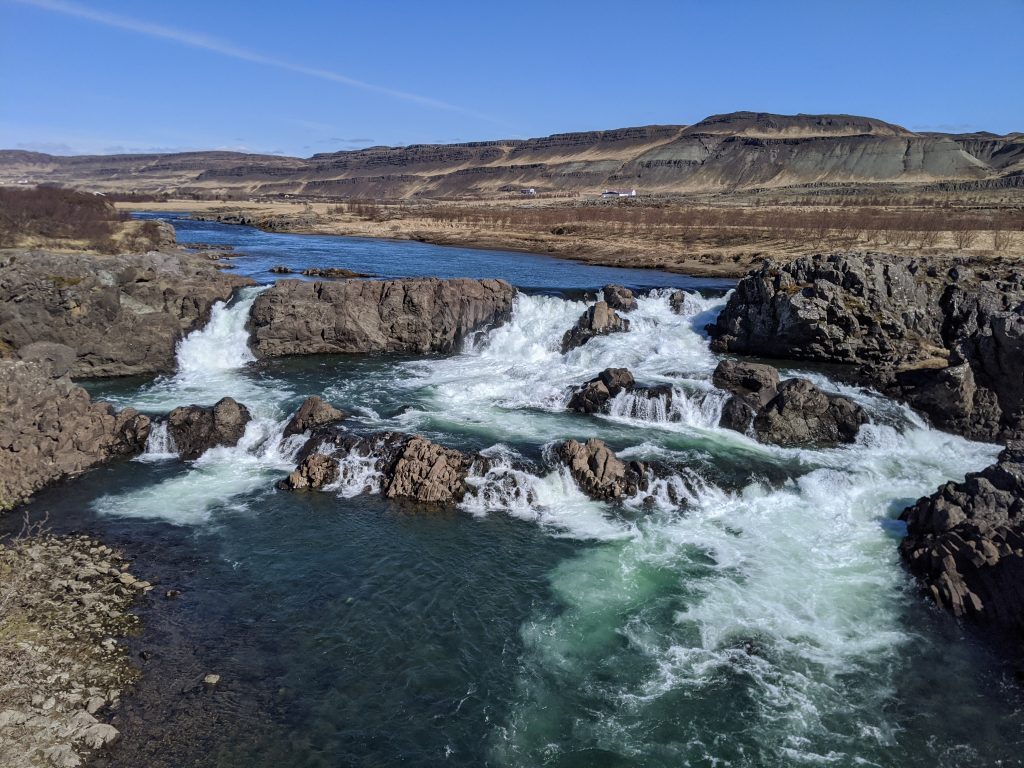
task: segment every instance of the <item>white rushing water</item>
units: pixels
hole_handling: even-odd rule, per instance
[[[701,331],[725,300],[689,296],[683,315],[671,312],[666,294],[641,298],[628,332],[597,338],[563,356],[560,338],[586,308],[584,302],[520,295],[512,320],[460,355],[393,364],[375,386],[406,406],[388,418],[367,407],[359,418],[367,426],[424,432],[452,445],[481,444],[493,462],[488,472],[471,476],[463,510],[477,516],[508,514],[564,536],[600,542],[561,564],[550,576],[562,610],[538,613],[522,629],[524,652],[516,707],[493,741],[495,759],[511,766],[555,758],[569,741],[665,765],[876,765],[899,728],[886,709],[889,672],[909,634],[900,619],[908,582],[896,559],[898,525],[891,522],[901,508],[943,482],[990,464],[997,449],[932,430],[906,409],[873,393],[807,373],[821,387],[853,397],[872,417],[854,445],[825,449],[789,449],[765,445],[717,426],[725,396],[709,382],[717,361]],[[231,307],[217,306],[207,328],[188,337],[178,349],[179,373],[140,392],[131,404],[161,411],[188,401],[208,403],[231,394],[257,414],[238,447],[212,449],[186,471],[140,490],[99,500],[105,513],[162,517],[181,524],[206,521],[215,509],[244,510],[247,495],[270,492],[273,479],[292,467],[301,438],[280,440],[290,388],[243,374],[250,359],[244,321],[256,292],[251,290]],[[583,496],[564,469],[531,469],[520,448],[536,453],[556,439],[607,439],[623,458],[656,459],[675,468],[647,491],[616,509]],[[570,389],[608,367],[628,367],[642,385],[670,385],[672,399],[619,395],[606,416],[586,417],[564,411]],[[351,456],[331,491],[346,498],[380,488],[372,460]],[[718,713],[732,709],[735,734],[743,743],[759,745],[757,754],[731,751],[728,732],[709,742],[709,701]],[[671,714],[689,725],[668,744],[651,737],[650,725]],[[324,389],[325,398],[353,411],[365,403],[349,402],[352,382],[339,379]],[[156,429],[147,458],[164,458],[173,450]],[[573,709],[560,708],[569,690],[577,700]]]

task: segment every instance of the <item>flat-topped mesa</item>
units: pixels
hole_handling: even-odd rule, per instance
[[[947,256],[910,260],[880,253],[839,253],[808,256],[783,266],[768,262],[741,280],[715,323],[708,327],[714,350],[790,359],[804,359],[859,365],[869,383],[903,399],[931,417],[937,426],[975,438],[993,441],[1024,438],[1024,274],[1019,268],[994,266],[972,269]]]
[[[1024,639],[1024,482],[1024,443],[1014,442],[998,456],[997,463],[980,472],[967,475],[963,483],[949,482],[904,511],[900,518],[907,522],[907,534],[900,546],[900,552],[911,571],[918,576],[935,603],[957,615],[1015,632],[1018,641]]]
[[[4,252],[0,257],[0,346],[19,350],[37,342],[65,345],[71,357],[70,374],[76,378],[171,373],[175,367],[175,347],[181,337],[206,323],[215,302],[229,299],[236,287],[252,284],[252,280],[223,273],[201,256],[177,250],[112,256],[90,253],[57,253],[25,250]]]
[[[256,298],[250,314],[251,348],[260,357],[317,354],[447,353],[457,351],[461,344],[475,334],[506,322],[511,316],[517,290],[503,280],[411,278],[398,280],[364,280],[321,282],[281,280]]]
[[[150,429],[150,419],[130,408],[117,412],[108,404],[93,402],[86,390],[72,384],[66,370],[40,358],[40,361],[0,361],[0,512],[27,500],[35,492],[49,484],[78,474],[114,458],[138,454],[144,450]]]

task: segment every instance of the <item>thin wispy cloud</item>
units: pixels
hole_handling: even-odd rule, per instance
[[[431,108],[455,112],[490,122],[498,122],[493,118],[470,109],[425,96],[366,82],[334,71],[298,64],[237,46],[231,43],[201,34],[110,13],[63,0],[11,0],[16,3],[90,21],[110,27],[171,41],[189,47],[210,51],[227,57],[275,68],[387,96]]]

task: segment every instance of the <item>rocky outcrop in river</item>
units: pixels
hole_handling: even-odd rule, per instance
[[[456,351],[463,342],[475,333],[502,324],[511,316],[516,289],[502,280],[416,278],[400,280],[370,280],[327,282],[280,280],[255,300],[250,314],[251,346],[260,357],[313,354],[399,353],[422,354]]]
[[[603,291],[605,301],[611,309],[624,312],[629,312],[638,309],[638,303],[632,290],[619,285],[611,284],[604,286]]]
[[[286,438],[293,435],[299,434],[343,420],[348,415],[331,405],[318,396],[310,396],[302,404],[285,427],[283,434]]]
[[[861,426],[867,422],[867,416],[863,409],[847,398],[823,392],[807,379],[795,378],[781,381],[777,370],[767,365],[726,360],[720,363],[713,374],[713,384],[733,394],[723,406],[720,426],[745,433],[749,431],[760,441],[785,446],[821,446],[854,442]]]
[[[969,474],[962,483],[950,482],[904,511],[901,517],[907,524],[907,535],[900,546],[900,552],[911,571],[919,577],[936,603],[960,617],[966,617],[1013,631],[1024,638],[1024,470],[1024,443],[1014,442],[1000,454],[997,463],[978,473]]]
[[[227,396],[212,406],[208,407],[193,405],[175,408],[168,416],[167,425],[168,436],[176,447],[181,458],[187,460],[194,460],[214,446],[236,446],[243,436],[246,426],[252,417],[247,407]]]
[[[639,491],[646,488],[647,467],[638,461],[624,462],[600,439],[591,438],[584,443],[569,440],[556,446],[554,452],[558,459],[565,464],[580,490],[595,500],[612,501],[635,495]]]
[[[858,365],[870,383],[904,399],[931,417],[937,425],[977,439],[1002,440],[1024,437],[1024,278],[1018,269],[994,265],[976,269],[946,257],[909,260],[879,253],[845,253],[808,256],[783,266],[770,262],[741,280],[715,324],[709,326],[715,350],[793,359],[805,359]]]
[[[666,411],[671,408],[673,396],[672,385],[642,386],[637,385],[631,372],[625,368],[607,368],[594,378],[577,387],[572,393],[566,407],[570,410],[585,414],[608,413],[615,398],[621,393],[625,392],[633,394],[638,398],[634,403],[646,400],[660,399]]]
[[[0,254],[0,358],[40,341],[65,345],[71,358],[72,377],[100,377],[173,372],[175,365],[175,345],[183,335],[205,324],[214,302],[228,299],[236,287],[253,282],[245,278],[224,274],[202,257],[182,251],[168,250],[159,252],[111,256],[89,253],[56,253],[45,251],[10,251]]]
[[[117,412],[110,405],[93,402],[85,390],[73,384],[65,370],[48,362],[0,361],[0,511],[22,502],[45,485],[80,473],[114,458],[133,455],[144,450],[150,427],[150,419],[130,408]]]
[[[563,354],[586,343],[595,337],[616,332],[625,332],[629,330],[629,320],[621,317],[611,309],[608,303],[604,301],[599,301],[587,309],[580,317],[576,324],[564,334],[561,345],[561,350]]]
[[[469,489],[465,479],[474,465],[485,466],[487,459],[441,446],[419,436],[390,431],[361,435],[324,430],[312,438],[302,450],[300,464],[278,487],[291,490],[319,488],[341,479],[349,479],[354,466],[347,460],[355,457],[365,461],[356,463],[357,470],[366,483],[363,492],[379,492],[387,498],[404,499],[430,504],[448,504],[460,501]]]

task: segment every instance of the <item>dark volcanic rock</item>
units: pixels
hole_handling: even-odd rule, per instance
[[[347,417],[347,414],[331,405],[318,396],[310,396],[303,403],[284,429],[283,436],[287,437],[298,434],[339,421]]]
[[[215,301],[228,299],[236,287],[252,283],[250,279],[225,275],[201,257],[181,251],[113,256],[83,253],[54,253],[43,251],[9,251],[0,256],[0,346],[20,350],[37,343],[61,344],[73,351],[72,377],[99,377],[161,373],[175,370],[175,345],[182,336],[206,322]]]
[[[393,432],[383,432],[366,435],[341,434],[327,430],[314,436],[300,454],[301,461],[297,469],[278,487],[285,489],[316,488],[344,477],[349,470],[344,460],[353,456],[369,459],[377,476],[367,484],[363,492],[379,492],[387,498],[406,499],[429,504],[447,504],[459,502],[469,489],[465,479],[474,465],[485,468],[488,462],[485,458],[441,446],[419,436]]]
[[[209,449],[216,446],[236,446],[244,433],[246,426],[251,419],[251,415],[247,408],[230,397],[225,397],[210,407],[193,405],[178,407],[171,411],[168,418],[168,435],[177,447],[180,457],[186,460],[196,459]]]
[[[110,405],[92,402],[86,390],[72,384],[61,365],[56,369],[47,362],[0,361],[0,508],[0,512],[28,499],[30,495],[46,485],[63,478],[75,475],[115,457],[134,455],[144,450],[150,427],[150,419],[130,408],[117,412]]]
[[[861,425],[867,422],[867,416],[861,407],[844,397],[826,394],[806,379],[793,378],[782,382],[778,388],[778,394],[755,415],[752,428],[760,441],[786,446],[809,445],[825,445],[854,442]]]
[[[682,314],[686,303],[686,292],[682,290],[674,290],[669,296],[669,303],[671,310],[677,314]]]
[[[907,522],[907,535],[900,546],[900,552],[911,571],[920,578],[935,602],[955,614],[1011,630],[1020,638],[1024,628],[1024,443],[1014,442],[1000,454],[997,463],[978,473],[969,474],[962,483],[950,482],[904,511],[901,518]]]
[[[267,270],[271,273],[276,274],[291,274],[295,271],[286,266],[282,265],[277,265]]]
[[[567,467],[571,475],[581,490],[590,497],[599,500],[613,500],[631,496],[646,487],[646,466],[638,462],[623,463],[603,441],[592,437],[584,445],[572,439],[555,447],[555,454]]]
[[[859,365],[867,381],[928,414],[938,426],[978,439],[1003,440],[1024,438],[1024,276],[1014,267],[975,271],[942,257],[913,261],[876,252],[808,256],[783,267],[770,262],[741,280],[715,324],[708,327],[716,350]]]
[[[600,335],[605,335],[615,332],[624,332],[629,330],[629,320],[622,318],[612,310],[606,302],[600,301],[583,312],[576,325],[565,333],[562,340],[561,349],[563,354],[586,343],[591,339]]]
[[[849,443],[854,441],[861,425],[868,421],[864,410],[845,397],[824,393],[806,379],[789,379],[780,383],[778,371],[769,365],[723,360],[712,375],[716,387],[733,393],[723,406],[720,426],[744,433],[752,431],[759,441],[787,446]]]
[[[631,391],[636,384],[633,377],[627,368],[607,368],[596,377],[580,386],[572,395],[566,407],[570,410],[590,414],[602,412],[606,409],[609,402],[622,391]]]
[[[619,285],[609,284],[603,288],[604,299],[611,309],[625,312],[629,312],[638,308],[638,303],[631,290]]]
[[[333,353],[410,353],[453,352],[473,333],[499,325],[511,316],[516,289],[504,281],[488,280],[419,278],[399,280],[370,280],[327,282],[280,280],[255,300],[250,316],[251,342],[256,354],[263,357]]]

